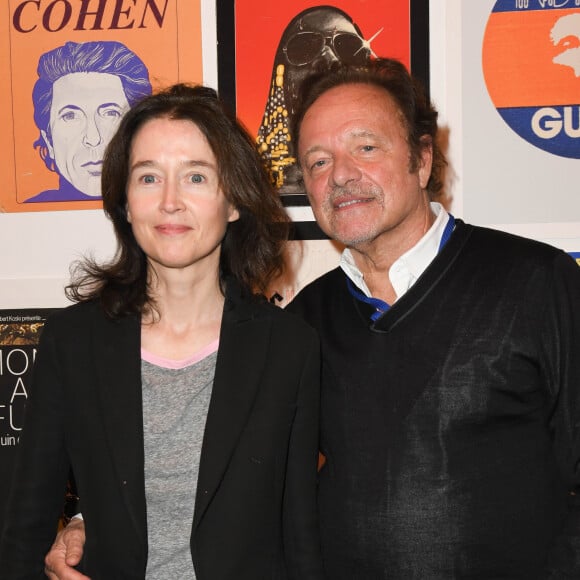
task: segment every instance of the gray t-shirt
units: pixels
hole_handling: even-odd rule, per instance
[[[145,484],[147,511],[148,543],[147,580],[191,580],[195,578],[190,549],[190,542],[201,448],[214,377],[217,352],[213,353],[184,368],[167,368],[142,360],[143,408],[145,466]]]

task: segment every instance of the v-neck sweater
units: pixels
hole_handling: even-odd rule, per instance
[[[580,578],[580,322],[580,269],[565,253],[550,246],[497,231],[468,225],[458,219],[450,240],[408,292],[375,322],[370,321],[373,308],[349,294],[344,272],[337,268],[306,287],[289,306],[319,331],[322,347],[322,407],[321,450],[327,458],[319,479],[319,507],[325,571],[332,580],[381,579],[399,580],[506,579],[564,578],[564,570]]]

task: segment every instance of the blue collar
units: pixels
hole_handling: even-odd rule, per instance
[[[348,289],[351,295],[356,299],[372,306],[374,311],[370,318],[374,323],[382,314],[390,309],[391,305],[380,299],[367,296],[357,288],[354,285],[348,276],[346,279]],[[449,214],[449,218],[442,235],[438,250],[440,252],[452,235],[455,225],[455,219],[453,215]]]

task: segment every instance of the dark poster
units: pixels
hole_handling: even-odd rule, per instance
[[[5,509],[11,482],[12,469],[23,424],[24,413],[30,382],[32,368],[36,355],[38,343],[46,318],[54,309],[20,309],[16,310],[0,310],[0,479],[0,530],[3,524]]]

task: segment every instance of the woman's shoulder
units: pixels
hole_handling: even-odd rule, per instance
[[[69,334],[73,331],[77,330],[83,333],[88,329],[96,326],[107,326],[112,325],[117,326],[124,323],[124,319],[129,321],[130,317],[115,319],[110,318],[105,312],[98,300],[93,299],[76,303],[62,308],[51,314],[46,321],[45,330],[48,329],[53,332],[65,331]]]
[[[57,310],[49,315],[47,322],[54,324],[72,323],[78,320],[85,320],[88,318],[96,317],[104,315],[102,310],[96,300],[90,300],[72,304]]]

